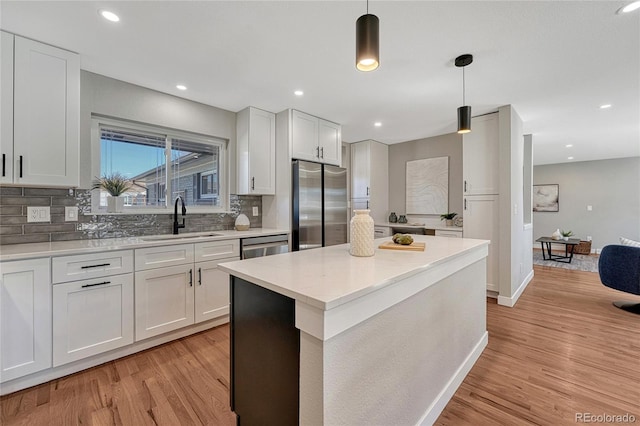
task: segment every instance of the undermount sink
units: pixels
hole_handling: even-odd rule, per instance
[[[211,232],[202,232],[198,233],[191,233],[172,235],[159,235],[153,236],[141,237],[141,240],[146,241],[154,241],[175,240],[196,239],[201,238],[205,238],[217,236],[221,236],[222,234],[215,233]]]

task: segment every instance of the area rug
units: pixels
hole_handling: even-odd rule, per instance
[[[573,258],[571,263],[564,263],[555,261],[543,260],[543,253],[539,250],[533,250],[533,264],[537,265],[554,267],[573,270],[578,270],[592,272],[598,272],[598,262],[599,256],[595,255],[588,255],[574,254]]]

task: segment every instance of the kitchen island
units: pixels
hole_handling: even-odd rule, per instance
[[[241,424],[299,424],[308,425],[367,424],[432,424],[440,413],[487,344],[486,317],[486,259],[489,241],[416,235],[414,240],[427,243],[424,252],[376,249],[375,256],[362,258],[349,256],[349,244],[220,264],[219,268],[231,274],[231,404]],[[387,239],[376,239],[376,247]]]

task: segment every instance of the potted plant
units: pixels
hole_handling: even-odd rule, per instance
[[[564,241],[568,241],[569,237],[573,235],[572,231],[571,230],[567,231],[562,230],[561,232],[560,232],[562,236]]]
[[[441,220],[445,220],[446,227],[447,226],[453,226],[453,220],[457,214],[458,213],[453,212],[451,213],[441,214],[440,216]]]
[[[128,191],[132,187],[133,183],[123,175],[117,172],[105,175],[93,181],[92,189],[98,189],[105,190],[110,195],[107,199],[107,212],[112,213],[122,212],[124,205],[124,198],[120,196]]]

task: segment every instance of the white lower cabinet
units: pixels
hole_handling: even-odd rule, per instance
[[[182,265],[135,272],[135,309],[136,313],[135,326],[135,340],[138,341],[187,326],[194,323],[194,269],[193,264]]]
[[[195,322],[197,323],[229,314],[229,274],[218,269],[218,264],[224,262],[240,260],[236,257],[217,261],[201,262],[196,263],[196,268],[198,276],[198,280],[195,289]]]
[[[134,310],[133,273],[102,278],[53,285],[53,363],[54,367],[124,346],[133,343]]]
[[[436,229],[435,232],[435,236],[441,236],[455,238],[462,238],[463,234],[462,230],[459,231],[455,230],[440,230]]]
[[[51,334],[51,298],[50,259],[46,258],[21,261],[5,262],[0,265],[0,383],[5,382],[43,370],[51,367],[51,353],[52,349]]]
[[[499,269],[500,251],[499,238],[500,234],[499,219],[499,195],[478,195],[464,197],[464,220],[463,229],[465,238],[473,238],[490,240],[491,242],[488,248],[487,267],[487,290],[499,292]]]
[[[135,340],[139,341],[193,324],[220,317],[229,313],[229,276],[218,269],[218,263],[239,260],[239,239],[192,244],[135,250],[136,263],[135,284]],[[163,265],[163,261],[171,265],[180,261],[180,265],[151,268],[151,265]],[[152,258],[156,259],[150,263],[139,260]],[[178,247],[180,255],[176,255]]]

